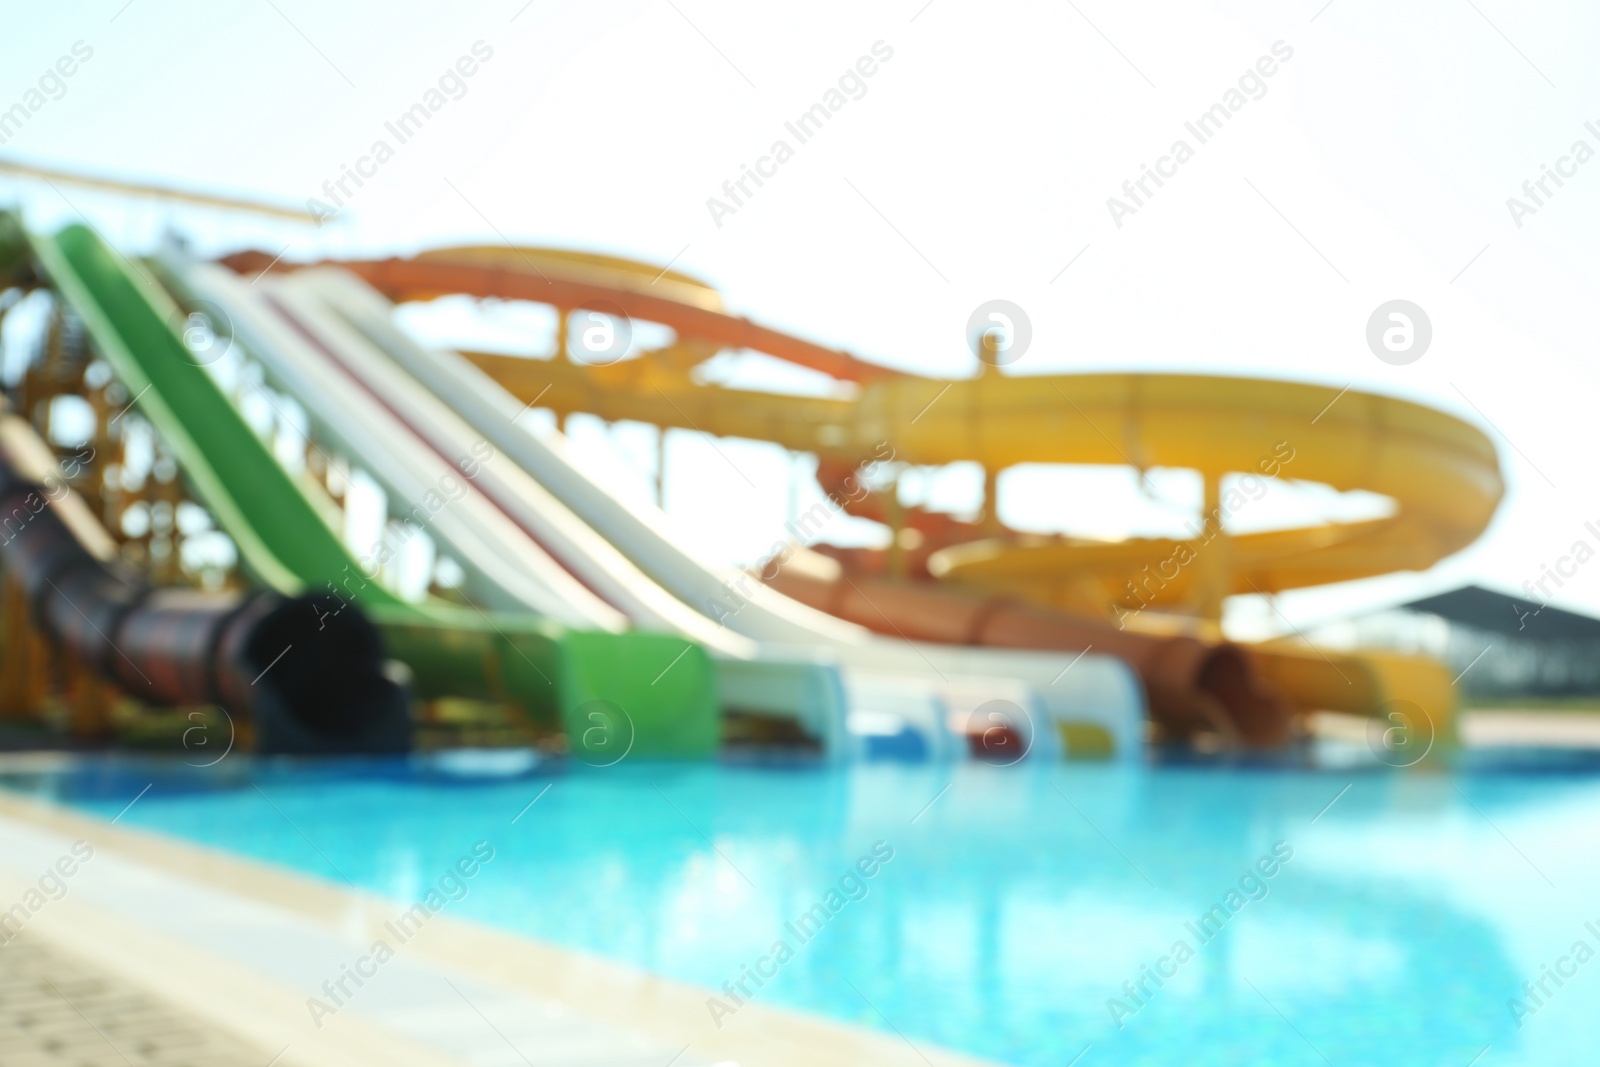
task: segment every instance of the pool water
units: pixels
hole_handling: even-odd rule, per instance
[[[1600,775],[1573,769],[1346,771],[1284,767],[866,764],[842,768],[634,764],[472,781],[407,763],[267,764],[233,758],[202,776],[127,762],[87,761],[68,772],[3,782],[112,817],[152,778],[155,784],[121,821],[357,886],[409,906],[483,841],[494,853],[470,878],[446,881],[448,914],[613,958],[708,988],[707,1024],[744,1000],[808,1012],[1011,1065],[1105,1064],[1444,1065],[1589,1063],[1600,1034],[1600,963],[1575,950],[1600,951]]]

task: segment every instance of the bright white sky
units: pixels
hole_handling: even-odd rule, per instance
[[[1593,450],[1581,435],[1596,422],[1595,328],[1600,161],[1588,163],[1518,229],[1505,201],[1582,139],[1600,150],[1600,74],[1593,61],[1600,10],[1574,0],[1533,6],[1494,0],[1057,3],[925,1],[740,4],[719,0],[497,1],[475,5],[244,0],[235,4],[141,0],[51,6],[14,1],[0,48],[0,110],[81,39],[94,55],[0,152],[2,157],[302,203],[359,156],[480,39],[494,52],[455,99],[381,167],[336,222],[318,230],[116,199],[0,178],[0,202],[19,196],[35,225],[56,226],[82,210],[125,249],[140,249],[175,222],[205,250],[252,245],[301,257],[499,240],[600,250],[675,266],[717,285],[737,312],[894,365],[958,377],[972,373],[964,323],[979,302],[1004,297],[1027,310],[1035,335],[1022,372],[1159,369],[1246,373],[1357,387],[1419,400],[1494,427],[1510,489],[1497,521],[1479,544],[1431,572],[1284,596],[1283,610],[1304,622],[1474,579],[1515,590],[1600,525]],[[789,500],[784,454],[770,447],[726,442],[722,450],[759,486],[753,492],[708,445],[680,434],[671,447],[668,509],[714,556],[749,560],[780,535]],[[1015,472],[1002,486],[1002,515],[1023,526],[1103,534],[1171,529],[1176,511],[1140,496],[1130,476],[1060,470]],[[1280,39],[1294,52],[1248,105],[1119,230],[1105,204]],[[894,51],[849,104],[719,229],[705,201],[761,154],[879,40]],[[1365,322],[1376,305],[1399,296],[1423,306],[1434,324],[1432,349],[1409,367],[1380,363],[1364,344]],[[1600,561],[1567,582],[1556,603],[1600,612]],[[1250,517],[1257,524],[1298,514],[1318,498],[1293,493]],[[1272,617],[1242,597],[1229,619],[1243,633]],[[971,485],[958,472],[938,482],[938,498],[959,504]],[[1155,481],[1180,506],[1196,503],[1182,477]]]

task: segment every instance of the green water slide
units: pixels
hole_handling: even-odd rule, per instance
[[[703,648],[668,634],[581,632],[533,615],[488,613],[436,600],[412,604],[365,577],[362,567],[304,489],[256,434],[182,340],[186,315],[148,267],[122,257],[86,226],[71,225],[53,237],[28,234],[13,217],[0,215],[0,265],[16,255],[15,241],[25,242],[43,276],[81,319],[96,346],[184,471],[192,490],[238,547],[241,566],[253,579],[284,594],[331,592],[368,615],[380,626],[391,655],[411,667],[419,694],[426,698],[453,696],[513,703],[542,724],[564,729],[574,754],[590,763],[607,763],[629,751],[638,756],[698,756],[710,753],[718,742],[720,721],[712,663]]]

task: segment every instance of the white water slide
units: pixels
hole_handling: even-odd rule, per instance
[[[1143,691],[1127,665],[1110,657],[968,648],[889,640],[783,597],[758,583],[702,562],[668,531],[670,523],[659,509],[626,504],[570,464],[559,432],[536,433],[520,423],[526,407],[457,353],[425,349],[393,323],[391,303],[351,274],[329,268],[261,278],[248,285],[221,267],[169,257],[165,264],[192,294],[222,308],[236,336],[275,385],[303,405],[316,431],[363,464],[388,493],[403,501],[450,499],[426,518],[429,534],[463,565],[471,595],[496,608],[532,610],[572,626],[616,631],[630,625],[679,634],[708,648],[718,664],[720,694],[726,708],[792,718],[833,755],[847,755],[861,747],[860,732],[885,732],[884,723],[904,723],[922,735],[935,757],[963,751],[962,724],[982,709],[982,725],[1001,723],[983,705],[1003,700],[1027,710],[1035,757],[1060,754],[1059,722],[1093,723],[1109,731],[1121,756],[1138,753],[1144,721]]]

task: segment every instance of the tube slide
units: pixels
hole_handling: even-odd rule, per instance
[[[258,750],[265,753],[400,752],[410,748],[409,695],[384,672],[385,651],[378,630],[357,610],[330,614],[326,596],[287,598],[268,592],[245,594],[150,588],[126,576],[107,557],[113,543],[77,495],[55,476],[49,450],[22,418],[0,413],[0,557],[20,582],[39,627],[88,670],[139,700],[158,705],[215,705],[253,721]]]
[[[237,545],[243,567],[262,584],[288,596],[327,591],[343,605],[357,605],[379,626],[390,653],[411,667],[422,697],[455,696],[513,703],[550,729],[563,729],[575,752],[595,743],[595,758],[606,758],[623,732],[640,755],[703,755],[715,749],[720,729],[710,662],[703,649],[663,634],[572,629],[540,616],[495,614],[436,602],[408,604],[371,579],[374,570],[346,549],[317,506],[242,418],[180,337],[186,316],[145,268],[124,261],[85,227],[72,225],[53,238],[30,237],[30,250],[40,275],[83,321],[99,355],[106,359],[181,466],[197,496]]]
[[[988,647],[1052,650],[1092,649],[1119,657],[1138,671],[1147,692],[1152,720],[1177,737],[1205,729],[1255,746],[1287,742],[1290,717],[1285,702],[1260,684],[1250,652],[1236,645],[1203,641],[1189,636],[1163,637],[1129,631],[1007,598],[990,597],[923,582],[896,581],[861,575],[845,580],[837,562],[814,552],[797,553],[765,580],[772,588],[803,603],[881,633],[895,633],[916,640]]]

